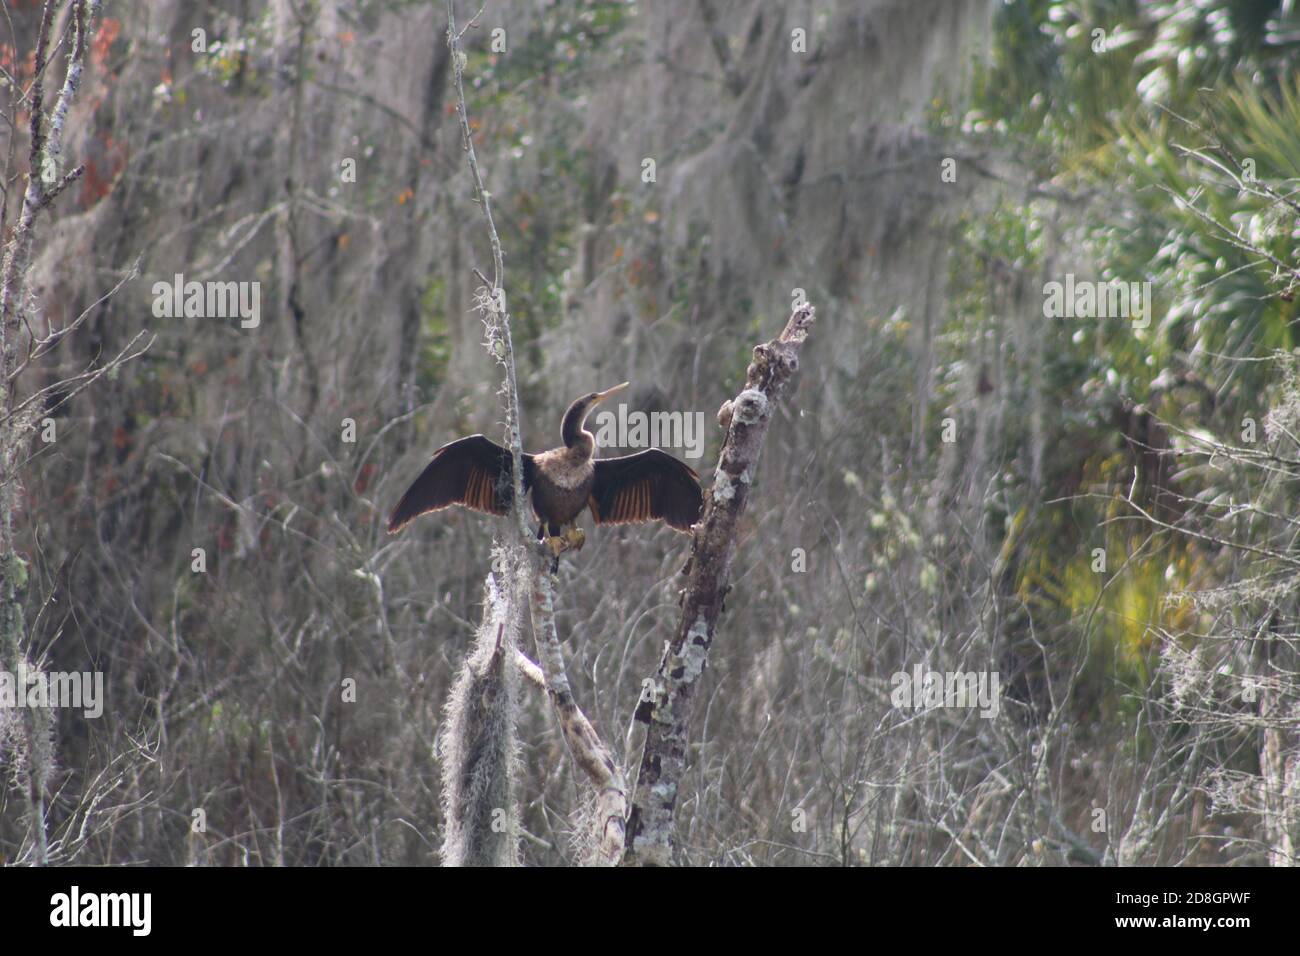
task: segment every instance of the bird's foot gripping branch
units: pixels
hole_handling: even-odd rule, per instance
[[[552,571],[557,570],[559,556],[568,551],[580,551],[585,543],[586,537],[585,532],[575,524],[570,524],[565,526],[559,535],[547,535],[543,532],[542,537],[546,551],[554,560]]]
[[[625,864],[662,865],[671,862],[674,821],[678,790],[685,769],[689,730],[696,687],[705,667],[726,592],[740,518],[743,514],[774,408],[797,370],[799,352],[814,322],[814,309],[807,303],[796,308],[779,337],[755,348],[743,391],[720,408],[719,421],[727,432],[702,520],[696,527],[678,633],[666,649],[654,681],[657,693],[636,715],[648,725],[630,816],[625,829]]]

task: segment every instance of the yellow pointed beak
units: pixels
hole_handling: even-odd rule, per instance
[[[624,382],[605,391],[596,393],[595,403],[599,403],[625,390],[630,386],[630,382]]]

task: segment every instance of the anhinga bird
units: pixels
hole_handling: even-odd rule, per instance
[[[594,406],[629,387],[627,382],[605,391],[586,394],[571,404],[562,420],[563,447],[536,454],[523,454],[523,492],[531,495],[533,512],[541,521],[538,532],[557,559],[561,551],[582,548],[586,535],[575,525],[579,514],[589,507],[597,525],[662,520],[677,531],[688,532],[702,512],[702,493],[698,475],[683,463],[656,447],[624,457],[596,459],[594,435],[584,429],[585,419]],[[435,452],[430,463],[406,491],[388,518],[388,534],[396,533],[420,515],[458,504],[493,515],[508,514],[513,493],[512,458],[508,450],[479,433],[444,445]]]

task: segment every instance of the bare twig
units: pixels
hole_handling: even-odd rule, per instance
[[[23,448],[33,426],[26,407],[49,391],[45,389],[16,407],[19,338],[26,325],[28,275],[37,217],[81,172],[80,167],[56,178],[68,112],[79,91],[88,44],[89,27],[99,12],[99,0],[72,0],[73,46],[59,93],[47,125],[44,110],[44,79],[57,0],[45,0],[34,57],[35,72],[31,94],[30,119],[30,148],[24,195],[18,219],[5,244],[0,274],[0,413],[4,427],[0,431],[0,670],[15,670],[26,657],[26,631],[21,594],[27,580],[25,563],[16,551],[13,525]],[[49,742],[51,731],[48,715],[36,710],[23,723],[28,760],[20,781],[29,822],[33,859],[41,866],[50,862],[50,849],[45,819],[46,794],[50,773]],[[73,382],[85,388],[108,369],[102,367],[55,386],[62,388]]]
[[[518,540],[512,551],[516,556],[516,579],[528,589],[534,637],[544,674],[542,679],[550,697],[567,744],[576,764],[588,775],[597,791],[601,853],[607,862],[617,862],[624,840],[624,822],[628,805],[625,777],[596,731],[573,699],[554,619],[554,582],[544,567],[545,554],[536,545],[527,524],[522,485],[521,416],[509,316],[505,301],[503,252],[491,210],[491,194],[485,189],[471,135],[463,86],[463,68],[466,60],[460,41],[465,31],[457,31],[452,0],[447,0],[448,34],[462,134],[477,201],[484,215],[493,259],[492,281],[475,269],[484,286],[477,303],[485,316],[494,356],[504,368],[508,445],[512,458],[512,523]],[[519,601],[519,591],[514,591],[509,600]],[[481,9],[464,30],[474,26]]]

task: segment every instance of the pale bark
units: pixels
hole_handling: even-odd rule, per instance
[[[569,685],[554,619],[554,581],[545,569],[550,554],[539,547],[528,526],[522,486],[521,419],[510,321],[505,302],[503,252],[491,210],[491,194],[485,189],[472,138],[463,90],[464,55],[456,25],[452,0],[447,1],[448,35],[462,136],[477,202],[484,213],[493,261],[492,280],[479,274],[484,286],[477,302],[487,324],[489,350],[503,367],[508,449],[512,456],[513,488],[511,518],[515,540],[512,546],[507,597],[517,614],[525,587],[530,598],[532,624],[542,673],[540,683],[546,688],[567,744],[577,766],[587,774],[596,789],[600,853],[606,862],[616,863],[623,843],[628,791],[623,774],[598,734],[575,702]],[[478,14],[465,26],[465,31],[475,26]],[[538,675],[524,671],[536,684]]]
[[[540,569],[535,577],[532,605],[533,629],[540,659],[545,670],[547,690],[575,764],[587,775],[596,790],[597,812],[597,834],[601,856],[606,863],[617,863],[624,843],[628,801],[625,776],[609,750],[574,700],[565,669],[554,618],[554,594],[550,576]]]
[[[18,219],[5,249],[0,274],[0,414],[3,418],[3,432],[0,436],[0,669],[15,673],[25,654],[25,625],[21,594],[27,582],[26,565],[16,551],[13,520],[19,496],[18,468],[32,424],[31,413],[15,414],[16,375],[24,366],[17,357],[23,323],[28,273],[37,215],[83,172],[81,165],[63,176],[57,176],[68,112],[80,88],[90,26],[99,11],[99,0],[74,0],[71,9],[74,27],[73,44],[64,79],[46,129],[43,96],[47,52],[57,1],[47,0],[42,13],[34,59],[35,75],[31,93],[30,148],[26,187]],[[23,719],[26,750],[21,782],[31,829],[34,859],[42,865],[50,862],[45,820],[45,792],[52,761],[49,716],[39,709],[29,710]]]
[[[798,366],[798,354],[814,321],[814,309],[806,304],[796,308],[779,338],[754,348],[754,358],[748,368],[745,388],[719,411],[719,421],[728,429],[703,517],[695,527],[694,545],[687,569],[687,582],[677,634],[667,647],[655,678],[655,694],[638,709],[637,718],[649,723],[625,839],[625,863],[640,865],[671,864],[677,799],[685,769],[696,690],[705,668],[726,596],[740,519],[744,512],[773,412]]]
[[[1259,752],[1262,818],[1267,836],[1270,866],[1296,866],[1300,862],[1300,760],[1294,721],[1288,716],[1284,690],[1276,675],[1283,673],[1294,673],[1290,642],[1278,624],[1278,616],[1275,612],[1266,631],[1255,640],[1252,654],[1262,730],[1262,744]]]

